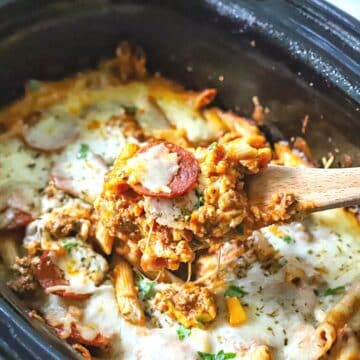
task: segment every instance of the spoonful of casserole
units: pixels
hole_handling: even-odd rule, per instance
[[[360,169],[336,169],[294,168],[282,166],[268,165],[272,158],[272,150],[262,143],[257,145],[255,138],[251,145],[241,137],[221,139],[207,147],[185,147],[166,141],[155,141],[142,146],[136,143],[126,145],[106,176],[102,193],[94,204],[100,220],[99,243],[105,253],[110,255],[115,239],[127,239],[117,247],[117,252],[125,256],[132,247],[141,253],[140,263],[135,265],[146,271],[176,270],[181,263],[191,263],[195,257],[196,251],[232,240],[244,240],[256,229],[275,223],[288,222],[307,213],[332,207],[353,205],[360,202]]]

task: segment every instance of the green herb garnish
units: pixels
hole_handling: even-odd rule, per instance
[[[218,143],[216,142],[214,142],[210,144],[208,148],[210,150],[212,150],[218,146]]]
[[[137,107],[135,106],[130,106],[122,105],[122,106],[127,114],[131,115],[135,115],[137,111]]]
[[[190,336],[191,332],[191,329],[188,329],[186,328],[182,325],[181,325],[177,328],[176,332],[178,336],[178,337],[181,341],[185,339],[186,337]]]
[[[245,291],[243,286],[239,286],[231,285],[225,290],[224,295],[226,297],[236,297],[240,298],[248,294],[249,293]]]
[[[232,359],[236,357],[236,353],[230,352],[226,353],[222,350],[221,350],[216,354],[214,354],[202,352],[199,351],[198,354],[200,359],[203,360],[223,360]]]
[[[291,236],[287,235],[286,235],[281,238],[288,244],[294,243],[295,241]]]
[[[66,239],[62,241],[62,244],[65,249],[66,249],[68,253],[70,253],[72,249],[78,246],[78,244],[76,240],[70,239]]]
[[[205,201],[203,196],[199,196],[197,202],[194,207],[195,210],[199,209],[200,207],[204,205]]]
[[[237,234],[242,235],[244,234],[244,231],[243,224],[240,224],[236,226],[235,229],[237,233]]]
[[[338,286],[340,287],[330,288],[326,289],[326,290],[324,294],[324,296],[339,295],[344,293],[345,291],[345,286]]]
[[[32,79],[28,81],[27,84],[28,89],[32,90],[30,91],[35,91],[39,90],[41,86],[41,82],[37,80],[33,79]]]
[[[153,298],[155,295],[155,289],[154,289],[156,282],[147,280],[145,277],[141,276],[140,276],[138,280],[136,285],[139,291],[139,295],[140,299],[144,301]]]
[[[77,158],[80,159],[86,159],[89,149],[89,145],[85,144],[81,144],[80,147],[80,148],[77,154]]]

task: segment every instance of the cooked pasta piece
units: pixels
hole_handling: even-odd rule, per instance
[[[344,297],[326,314],[325,322],[329,323],[337,329],[341,328],[343,326],[348,322],[355,312],[359,311],[360,303],[360,282],[357,282],[352,286]]]
[[[336,340],[338,332],[348,323],[355,312],[359,311],[360,305],[360,283],[358,282],[352,286],[352,287],[344,297],[327,313],[324,321],[316,328],[315,337],[316,343],[319,347],[317,354],[318,358],[326,354],[327,351],[332,347]]]
[[[334,344],[330,350],[327,355],[324,356],[325,360],[358,360],[360,357],[360,343],[358,339],[354,333],[349,327],[345,326],[344,328],[338,331],[337,338]]]
[[[112,273],[114,282],[115,293],[120,313],[126,320],[133,324],[138,325],[144,325],[145,321],[145,316],[138,297],[138,293],[134,283],[132,270],[128,263],[122,259],[118,259]]]

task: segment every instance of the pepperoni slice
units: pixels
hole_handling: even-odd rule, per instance
[[[170,142],[157,142],[146,145],[138,151],[141,153],[145,152],[152,147],[160,144],[161,143],[165,145],[170,152],[177,153],[179,161],[179,170],[167,186],[172,190],[168,193],[162,192],[153,192],[140,184],[132,185],[133,190],[139,194],[151,197],[168,198],[173,198],[182,195],[191,189],[197,180],[199,171],[199,166],[197,161],[193,154],[192,154],[183,148]]]
[[[64,285],[69,285],[69,283],[64,277],[64,275],[61,269],[53,263],[50,254],[49,250],[43,252],[40,258],[40,262],[37,268],[37,278],[41,286],[45,289],[55,286]],[[78,300],[87,299],[91,294],[78,294],[70,292],[66,292],[65,290],[58,290],[51,293],[62,297],[67,298]]]
[[[85,345],[98,347],[102,348],[106,346],[110,343],[111,339],[110,337],[103,336],[102,334],[98,333],[94,338],[90,340],[83,338],[83,337],[80,332],[77,328],[75,324],[72,324],[72,331],[69,337],[69,340]]]
[[[17,181],[11,181],[3,184],[0,188],[0,229],[4,229],[11,230],[29,225],[37,211],[37,202],[34,203],[34,197],[38,196],[38,192],[35,188],[34,185],[27,182]]]
[[[53,152],[61,150],[77,139],[80,133],[78,124],[76,119],[65,113],[56,113],[54,112],[45,114],[37,113],[32,116],[29,122],[24,125],[22,131],[22,138],[26,145],[33,149],[46,152]]]
[[[15,209],[8,209],[11,214],[11,217],[6,211],[0,214],[0,229],[3,228],[7,230],[11,230],[16,229],[22,227],[24,227],[30,223],[33,219],[32,215],[28,213],[21,210]]]
[[[92,339],[90,340],[83,337],[80,332],[76,325],[77,324],[72,323],[71,326],[71,332],[67,339],[70,342],[79,343],[83,345],[90,346],[92,346],[102,348],[108,345],[111,341],[111,337],[106,337],[99,333]],[[60,335],[63,331],[63,325],[54,327],[55,332]]]

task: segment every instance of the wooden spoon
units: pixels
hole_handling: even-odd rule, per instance
[[[332,169],[307,168],[303,167],[290,167],[270,165],[261,173],[254,175],[250,175],[246,177],[246,187],[250,206],[254,205],[262,209],[266,209],[277,195],[293,194],[299,206],[297,208],[305,212],[314,212],[327,209],[342,207],[352,206],[360,204],[360,167]]]

